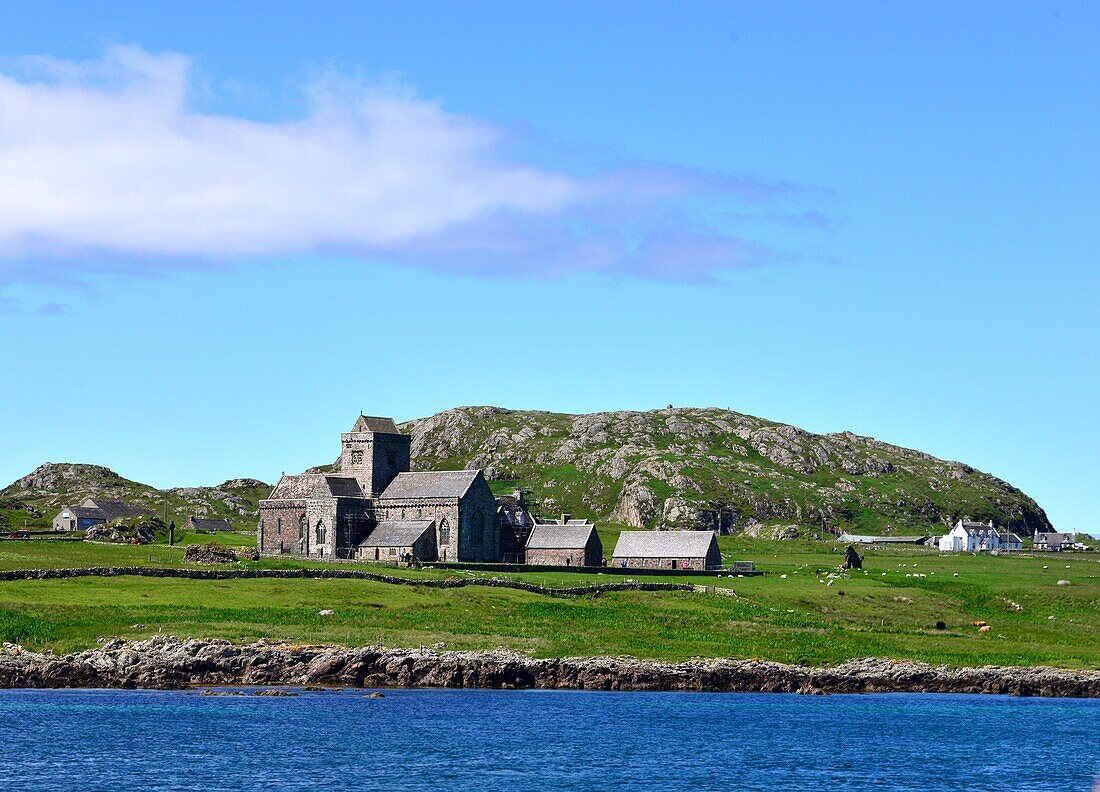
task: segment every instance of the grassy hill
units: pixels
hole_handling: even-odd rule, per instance
[[[33,531],[50,529],[53,518],[63,506],[78,504],[88,496],[118,499],[132,505],[148,508],[162,516],[167,509],[168,518],[180,526],[190,516],[227,519],[233,527],[242,530],[254,530],[257,519],[258,501],[270,494],[271,486],[253,479],[231,480],[215,487],[193,487],[159,490],[149,485],[127,479],[107,468],[95,465],[63,463],[48,463],[0,490],[0,530],[28,529]]]
[[[484,468],[498,493],[519,486],[533,488],[547,513],[562,511],[634,527],[705,528],[729,527],[750,535],[789,536],[825,530],[880,534],[934,533],[961,516],[994,521],[1026,535],[1051,528],[1046,514],[1033,499],[1008,483],[968,466],[847,432],[820,436],[788,425],[720,409],[673,408],[643,412],[621,412],[575,415],[466,406],[402,425],[412,435],[413,469]]]

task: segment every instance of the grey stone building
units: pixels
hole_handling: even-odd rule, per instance
[[[212,519],[198,518],[192,515],[188,519],[181,528],[184,530],[192,530],[201,533],[215,533],[219,531],[233,531],[232,527],[227,519]]]
[[[714,531],[622,531],[613,554],[612,565],[620,567],[659,568],[704,570],[721,568],[722,559]]]
[[[1038,551],[1047,551],[1060,552],[1066,550],[1074,550],[1077,543],[1077,538],[1075,534],[1071,533],[1045,532],[1036,532],[1034,536],[1033,548]]]
[[[431,520],[410,520],[379,522],[363,541],[358,545],[356,559],[368,561],[386,561],[395,562],[404,560],[410,556],[423,560],[436,558],[437,554],[435,522]]]
[[[603,560],[603,547],[593,524],[580,522],[577,524],[542,524],[534,526],[526,545],[525,563],[532,565],[576,566],[600,566]]]
[[[391,418],[360,416],[351,432],[343,433],[339,475],[312,473],[281,477],[269,498],[260,502],[259,549],[263,555],[287,554],[316,559],[352,559],[391,561],[410,553],[422,561],[459,561],[482,562],[499,560],[500,526],[495,500],[480,470],[410,472],[410,436],[401,433]]]
[[[131,506],[119,500],[88,497],[79,506],[65,506],[55,517],[52,524],[55,531],[65,531],[84,530],[95,525],[122,518],[154,515],[153,511],[146,508]]]

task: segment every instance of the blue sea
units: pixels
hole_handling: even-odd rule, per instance
[[[181,790],[250,789],[677,790],[1091,790],[1100,772],[1100,701],[916,694],[803,696],[774,694],[607,693],[560,691],[386,690],[383,698],[369,698],[366,691],[302,692],[296,697],[206,697],[188,692],[74,690],[68,691],[0,690],[0,790]]]

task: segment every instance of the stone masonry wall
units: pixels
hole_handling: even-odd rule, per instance
[[[672,568],[672,563],[675,559],[678,569],[688,569],[701,570],[706,568],[706,558],[690,557],[672,558],[668,557],[656,558],[625,558],[615,557],[612,561],[612,566],[621,567],[624,560],[626,568],[662,568],[667,569]]]
[[[585,552],[583,548],[573,549],[528,549],[525,558],[526,564],[533,565],[572,566],[585,566]]]
[[[459,548],[459,560],[472,562],[499,561],[500,537],[500,524],[496,512],[496,500],[484,478],[479,475],[459,505],[460,528],[464,542]]]
[[[416,498],[379,501],[375,501],[374,512],[377,521],[426,519],[435,521],[436,529],[435,543],[436,549],[436,557],[429,560],[440,560],[453,561],[460,560],[459,541],[460,512],[458,499],[426,499]],[[449,534],[449,543],[442,542],[442,532],[445,526]]]
[[[260,503],[260,526],[258,544],[260,552],[267,555],[299,554],[299,520],[306,516],[306,503],[303,499],[293,501],[266,501]]]

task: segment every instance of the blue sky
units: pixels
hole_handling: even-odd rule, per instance
[[[847,429],[968,463],[1010,481],[1038,499],[1060,529],[1100,530],[1092,508],[1100,433],[1097,372],[1100,216],[1099,11],[1086,3],[956,4],[567,4],[110,4],[4,6],[0,20],[0,359],[6,378],[0,394],[0,480],[11,480],[45,461],[92,461],[159,486],[210,483],[245,475],[267,479],[335,458],[337,438],[361,410],[408,419],[465,403],[574,412],[692,405],[727,407],[825,432]]]

